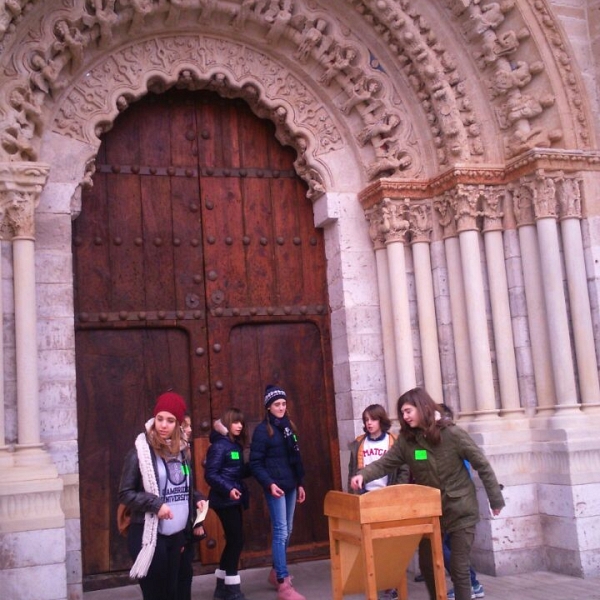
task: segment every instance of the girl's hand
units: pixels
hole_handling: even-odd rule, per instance
[[[350,484],[352,489],[354,490],[358,490],[362,489],[363,485],[363,476],[361,475],[355,475],[355,476],[351,478]]]
[[[158,518],[161,519],[173,519],[173,514],[171,510],[168,505],[165,503],[163,504],[162,504],[157,514]]]
[[[297,503],[302,503],[305,501],[306,497],[305,490],[303,486],[299,486],[297,490]]]
[[[232,500],[238,500],[240,499],[242,495],[241,491],[236,488],[231,489],[231,490],[229,495]]]
[[[207,501],[208,500],[201,500],[197,502],[197,509],[201,512],[205,509]]]
[[[270,494],[276,498],[279,498],[285,495],[285,492],[274,483],[273,482],[270,486]]]
[[[492,509],[492,513],[494,516],[498,516],[500,513],[502,509],[500,508],[496,509]]]

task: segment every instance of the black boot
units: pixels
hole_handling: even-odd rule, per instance
[[[226,576],[224,587],[225,591],[225,600],[247,600],[245,596],[241,590],[240,579],[239,574],[235,576]]]
[[[213,597],[213,600],[225,600],[229,597],[226,594],[225,583],[224,579],[217,577],[216,580],[216,585]]]

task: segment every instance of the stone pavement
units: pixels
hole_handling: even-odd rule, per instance
[[[600,578],[583,579],[547,572],[536,572],[526,574],[497,577],[478,574],[479,580],[484,587],[486,600],[600,600]],[[331,587],[330,561],[323,560],[292,564],[289,569],[294,577],[294,586],[309,600],[332,600]],[[267,582],[268,568],[241,570],[242,590],[249,600],[276,600],[276,594]],[[141,600],[142,596],[138,585],[84,593],[83,600]],[[211,600],[214,587],[214,575],[201,575],[194,578],[192,593],[193,600]],[[410,578],[409,583],[409,600],[428,600],[424,583],[416,583]],[[344,596],[344,600],[357,600],[364,599],[364,594]]]

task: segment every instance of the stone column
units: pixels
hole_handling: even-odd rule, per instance
[[[452,319],[452,326],[460,403],[461,418],[472,416],[476,408],[476,395],[474,386],[466,304],[460,253],[460,246],[456,230],[456,223],[451,203],[451,194],[447,193],[434,201],[434,207],[438,217],[438,222],[443,227],[444,246],[448,271],[448,281]]]
[[[581,217],[581,196],[580,181],[574,178],[560,177],[557,196],[560,213],[560,224],[568,290],[580,393],[583,408],[600,407],[600,387],[593,331],[593,326],[588,289],[580,221]]]
[[[369,222],[369,234],[374,246],[376,262],[377,277],[380,307],[385,376],[386,374],[386,388],[388,408],[394,407],[399,394],[399,389],[393,326],[394,320],[392,308],[389,268],[384,236],[382,232],[382,220],[381,207],[377,206],[366,212],[366,217]]]
[[[557,226],[556,184],[554,179],[540,172],[531,180],[542,271],[542,279],[546,309],[554,380],[557,398],[557,408],[564,411],[578,409],[576,385],[569,332],[568,316],[563,283]]]
[[[404,240],[410,223],[404,217],[404,203],[385,198],[381,202],[382,220],[381,231],[384,237],[387,252],[390,286],[390,293],[392,304],[393,327],[398,378],[399,395],[416,386],[416,378],[414,360],[407,281],[406,280],[406,266]]]
[[[496,359],[498,372],[502,415],[518,412],[523,412],[520,401],[512,325],[503,241],[502,205],[506,196],[506,188],[488,186],[483,197],[483,231],[492,313]]]
[[[34,237],[34,215],[42,185],[34,186],[30,189],[9,189],[3,192],[4,224],[12,232],[14,283],[16,364],[18,429],[17,448],[41,448],[40,439],[37,361],[37,334]]]
[[[468,329],[471,353],[477,413],[479,418],[484,418],[492,414],[497,414],[494,388],[490,346],[488,336],[488,328],[479,241],[479,233],[476,220],[479,215],[478,205],[484,192],[484,186],[459,184],[451,197],[456,220],[460,246],[460,254],[465,292],[465,300],[467,308]]]
[[[55,529],[64,527],[64,515],[61,509],[60,500],[63,485],[50,455],[42,446],[40,435],[37,360],[38,354],[36,330],[37,325],[35,285],[34,243],[34,215],[48,172],[47,165],[32,163],[9,163],[0,165],[0,203],[4,238],[12,240],[13,248],[16,374],[17,384],[17,437],[12,465],[0,466],[0,480],[4,482],[0,489],[0,535],[5,533],[31,531],[38,529]]]
[[[6,444],[5,427],[4,391],[4,379],[3,374],[0,378],[0,463],[11,464],[13,459],[7,454],[8,448]],[[3,238],[1,227],[0,229],[0,340],[4,340],[4,321],[3,317],[4,313],[3,290],[2,265],[2,244]],[[4,342],[0,343],[0,365],[4,365]],[[3,223],[3,214],[2,221]]]
[[[409,214],[412,252],[414,265],[419,327],[422,355],[424,381],[425,387],[431,396],[438,401],[443,401],[443,390],[434,296],[430,250],[430,239],[432,226],[431,215],[431,208],[429,203],[422,203],[410,207]]]
[[[521,252],[530,340],[537,401],[537,413],[555,412],[556,396],[553,376],[549,334],[547,323],[547,314],[543,290],[541,263],[533,206],[533,191],[532,186],[523,184],[512,186],[513,211],[517,224]]]

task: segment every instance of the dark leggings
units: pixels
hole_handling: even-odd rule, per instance
[[[195,550],[195,543],[188,541],[185,545],[183,551],[181,552],[178,585],[177,600],[191,600],[191,590],[193,579],[193,562]]]
[[[240,504],[235,506],[215,509],[224,529],[226,544],[221,555],[219,568],[225,571],[226,575],[237,575],[239,562],[244,543],[243,530],[243,509]]]
[[[185,536],[183,531],[169,536],[158,534],[153,558],[146,576],[139,581],[144,600],[176,600],[181,553],[182,548],[185,542]],[[142,546],[143,524],[133,523],[129,527],[128,540],[128,547],[131,558],[135,560]]]

